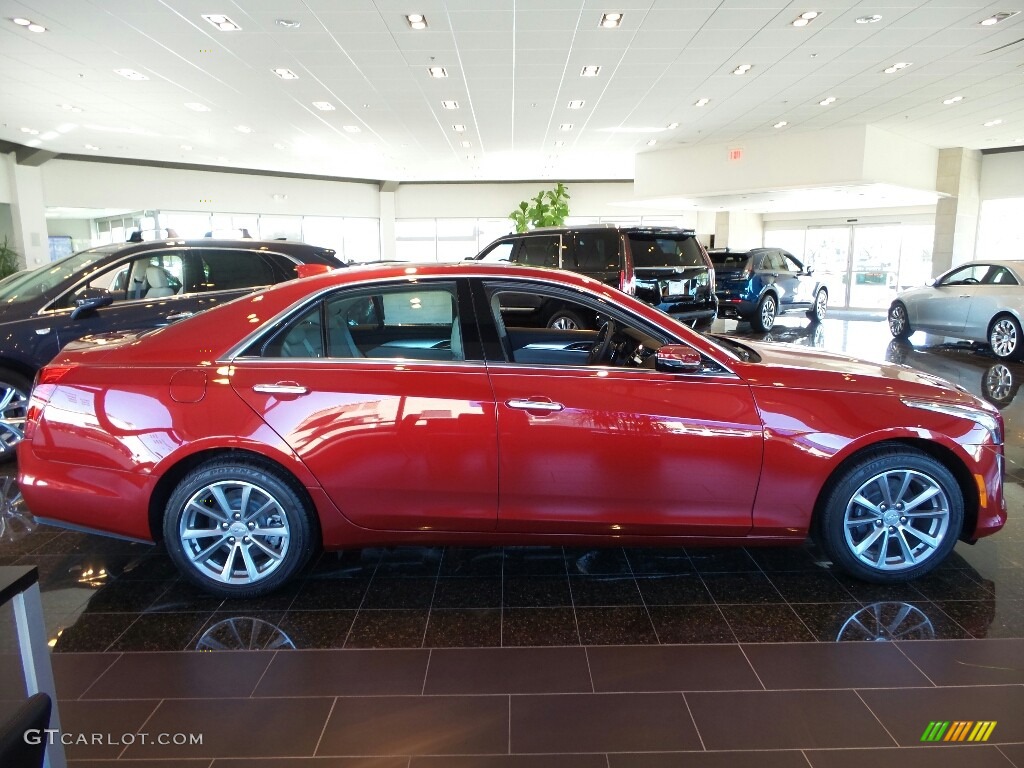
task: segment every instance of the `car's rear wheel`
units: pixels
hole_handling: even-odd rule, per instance
[[[847,468],[832,485],[824,500],[819,519],[821,544],[834,563],[850,574],[867,581],[882,583],[902,582],[921,576],[938,566],[952,550],[961,532],[964,504],[961,489],[949,470],[935,459],[914,449],[900,446],[875,449]]]
[[[989,343],[993,353],[998,357],[1004,359],[1019,359],[1024,345],[1024,336],[1019,322],[1011,315],[1006,314],[995,317],[990,326],[988,336]]]
[[[816,294],[812,308],[808,311],[807,315],[810,320],[815,323],[820,323],[825,319],[827,311],[828,294],[826,290],[822,288]]]
[[[314,548],[313,512],[292,485],[275,472],[262,466],[225,460],[215,460],[202,465],[182,479],[169,498],[164,519],[164,539],[171,558],[186,577],[207,591],[223,597],[254,597],[270,592],[283,584],[306,563]]]
[[[778,311],[778,306],[774,295],[770,293],[766,293],[761,299],[753,316],[750,321],[753,328],[760,332],[769,332],[774,326]]]
[[[25,377],[8,370],[0,369],[0,464],[14,460],[17,445],[22,439],[31,384]]]
[[[894,338],[901,339],[907,339],[912,333],[906,306],[901,301],[894,301],[890,307],[888,313],[888,323],[891,334]]]
[[[588,327],[582,317],[573,311],[562,309],[554,312],[549,318],[547,323],[547,327],[563,330],[586,330]]]

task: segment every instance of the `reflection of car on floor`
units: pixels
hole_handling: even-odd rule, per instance
[[[815,348],[823,348],[825,344],[825,332],[824,325],[820,323],[812,323],[805,326],[789,326],[776,324],[770,332],[755,333],[750,335],[743,335],[743,337],[758,341],[781,343],[786,343]]]
[[[973,341],[987,343],[998,358],[1019,359],[1024,355],[1024,334],[1021,327],[1024,314],[1024,261],[992,261],[984,260],[965,263],[941,275],[927,285],[900,293],[890,306],[888,316],[890,331],[895,338],[907,339],[915,330]]]
[[[39,374],[19,455],[19,480],[25,501],[40,522],[58,522],[143,541],[161,540],[185,576],[220,596],[255,595],[278,587],[300,569],[314,550],[389,544],[580,544],[584,545],[799,544],[813,529],[833,563],[860,578],[889,583],[921,576],[944,561],[959,538],[973,541],[1004,525],[1002,419],[992,406],[929,375],[809,349],[701,335],[634,297],[573,273],[532,268],[468,264],[359,267],[286,283],[157,331],[103,336],[76,342]],[[571,308],[607,317],[598,331],[508,327],[502,309],[506,292],[558,297]]]
[[[122,243],[89,249],[16,275],[0,284],[0,460],[12,458],[24,418],[29,386],[35,372],[71,340],[96,332],[160,327],[263,286],[296,278],[300,265],[313,264],[334,268],[344,266],[329,249],[294,242],[245,240],[223,241],[206,239],[191,241],[171,239],[162,241]]]

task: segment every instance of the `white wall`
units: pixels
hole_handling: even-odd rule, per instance
[[[1024,198],[1024,150],[1020,151],[983,155],[981,163],[981,200],[1013,198]]]
[[[91,221],[78,219],[52,219],[47,219],[47,230],[49,236],[71,236],[74,251],[86,249],[91,246],[92,232]]]

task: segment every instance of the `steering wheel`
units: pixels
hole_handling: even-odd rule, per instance
[[[971,277],[968,277],[963,280],[963,284],[979,284],[979,280],[975,278]]]
[[[611,356],[612,340],[616,331],[615,322],[610,319],[603,323],[598,332],[597,336],[588,356],[587,365],[595,365],[610,360]]]

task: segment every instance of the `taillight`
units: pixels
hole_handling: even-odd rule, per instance
[[[36,375],[29,399],[24,430],[24,440],[31,440],[33,436],[43,410],[56,389],[58,384],[74,367],[73,365],[49,365],[42,368]]]

